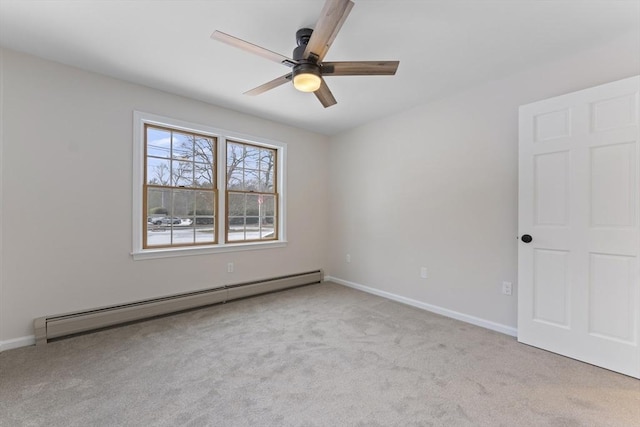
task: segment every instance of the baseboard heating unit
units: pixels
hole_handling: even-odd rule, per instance
[[[118,305],[58,315],[41,317],[34,320],[34,329],[36,341],[36,345],[45,344],[50,340],[135,321],[178,312],[191,309],[285,289],[322,282],[324,273],[320,270],[250,282],[230,285],[199,291],[174,295]]]

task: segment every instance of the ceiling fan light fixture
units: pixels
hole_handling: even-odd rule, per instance
[[[314,92],[318,90],[322,84],[322,80],[320,76],[320,71],[318,66],[314,64],[300,64],[295,66],[293,72],[293,84],[296,89],[302,92]]]
[[[314,74],[308,73],[305,73],[294,76],[294,87],[298,90],[302,92],[314,92],[319,89],[321,85],[321,81],[320,77]]]

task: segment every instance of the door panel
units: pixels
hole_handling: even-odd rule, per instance
[[[535,164],[534,169],[535,179],[534,177],[535,219],[536,225],[547,225],[566,226],[568,220],[569,182],[568,184],[569,170],[569,151],[562,151],[560,152],[539,154],[534,157]]]
[[[569,282],[569,252],[565,251],[542,249],[535,249],[534,254],[534,274],[533,278],[534,296],[534,321],[544,322],[565,328],[569,327],[569,309],[570,305]]]
[[[636,175],[635,166],[635,142],[624,143],[605,146],[592,147],[590,152],[591,164],[590,172],[591,186],[591,227],[633,227],[635,223],[635,179]]]
[[[631,93],[609,99],[596,101],[591,103],[591,132],[597,132],[608,131],[629,126],[633,126],[636,124],[637,112],[636,94]]]
[[[535,142],[542,142],[565,137],[571,136],[571,110],[567,109],[562,110],[547,112],[534,116],[535,130]]]
[[[590,259],[589,308],[589,333],[602,338],[614,340],[620,340],[634,345],[636,336],[633,319],[637,316],[637,308],[632,303],[635,298],[634,292],[636,287],[632,281],[634,264],[634,257],[591,253]],[[610,315],[615,312],[615,316]]]
[[[533,235],[531,244],[520,242],[518,256],[519,270],[518,337],[519,341],[640,378],[640,276],[638,258],[640,251],[638,177],[640,167],[638,143],[640,77],[631,78],[520,107],[519,212],[519,233]]]

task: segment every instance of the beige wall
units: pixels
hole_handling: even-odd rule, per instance
[[[83,71],[8,50],[2,50],[2,114],[2,185],[0,195],[2,203],[2,266],[0,288],[0,344],[32,335],[32,320],[40,316],[127,302],[186,291],[326,267],[327,242],[328,168],[328,141],[326,137],[162,92]],[[288,148],[287,247],[244,252],[137,261],[132,261],[132,126],[134,109],[284,142]],[[235,262],[235,273],[226,273],[226,264],[229,260]]]
[[[492,323],[502,330],[515,331],[517,298],[517,257],[518,109],[519,105],[608,82],[640,73],[640,39],[637,32],[613,42],[511,77],[489,83],[363,126],[333,138],[331,146],[331,185],[329,271],[332,276],[357,286],[364,286],[421,304],[460,314],[466,319]],[[514,282],[513,296],[501,295],[502,281]],[[419,277],[421,266],[427,267],[429,277],[425,280]],[[351,263],[346,262],[346,254],[351,254]]]

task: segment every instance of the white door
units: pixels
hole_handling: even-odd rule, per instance
[[[640,75],[619,81],[522,106],[519,118],[519,172],[518,341],[635,377],[640,379],[640,268],[638,260],[640,245],[639,174],[640,170],[639,109]]]

